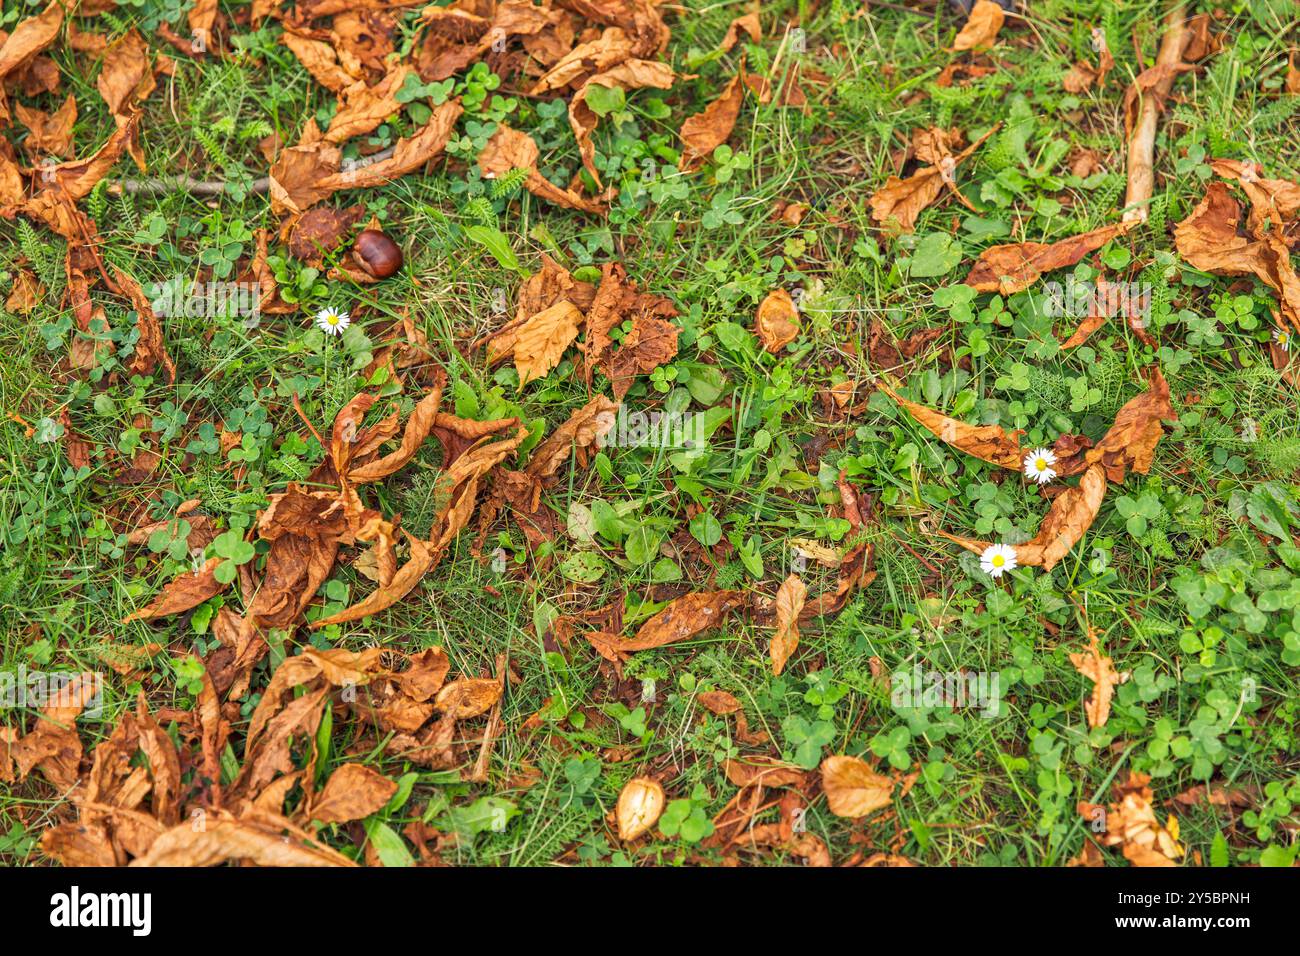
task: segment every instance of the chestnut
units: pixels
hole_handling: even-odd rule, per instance
[[[351,251],[352,258],[366,273],[378,279],[384,279],[396,273],[403,265],[403,255],[399,247],[384,232],[374,229],[365,229],[357,237]]]

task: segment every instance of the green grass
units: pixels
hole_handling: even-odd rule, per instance
[[[40,227],[0,220],[0,290],[25,260],[50,290],[31,315],[1,314],[0,398],[10,419],[0,423],[0,659],[5,667],[106,670],[109,698],[103,719],[79,725],[89,753],[144,691],[152,707],[191,707],[184,655],[211,649],[203,614],[121,625],[188,562],[125,545],[124,534],[193,498],[225,527],[247,527],[269,495],[304,477],[323,455],[291,406],[295,392],[319,428],[368,383],[361,376],[393,320],[407,315],[447,370],[458,412],[472,418],[517,415],[540,437],[588,400],[574,351],[551,375],[520,390],[510,365],[488,368],[479,341],[512,316],[519,278],[465,234],[474,223],[498,228],[527,272],[548,252],[580,275],[619,260],[637,283],[676,302],[682,334],[669,395],[643,376],[628,395],[628,408],[730,409],[703,458],[684,471],[663,451],[611,447],[586,471],[568,462],[542,500],[558,521],[555,541],[532,555],[514,521],[497,520],[478,553],[474,523],[406,601],[363,622],[286,635],[271,664],[301,645],[447,649],[454,674],[487,674],[503,652],[513,668],[487,785],[406,766],[336,714],[330,751],[417,781],[406,803],[379,815],[395,833],[415,819],[448,834],[443,860],[477,865],[720,863],[725,851],[661,833],[623,847],[605,819],[626,780],[647,774],[711,818],[736,794],[721,768],[727,757],[771,754],[813,769],[826,754],[867,755],[885,772],[920,774],[889,811],[856,822],[833,816],[812,788],[806,822],[837,863],[880,850],[932,865],[1060,865],[1079,853],[1089,826],[1075,804],[1109,799],[1109,785],[1135,771],[1151,774],[1162,821],[1172,797],[1205,780],[1257,793],[1250,810],[1176,805],[1187,855],[1207,864],[1220,833],[1235,864],[1289,860],[1300,790],[1296,740],[1300,586],[1300,426],[1295,393],[1268,364],[1269,290],[1180,268],[1169,229],[1200,201],[1214,156],[1257,160],[1271,177],[1299,179],[1300,97],[1281,94],[1292,11],[1285,1],[1230,4],[1223,52],[1180,81],[1160,124],[1153,223],[1100,254],[1112,275],[1153,285],[1155,351],[1113,322],[1068,354],[1054,344],[1073,329],[1042,314],[1041,290],[952,304],[934,291],[958,284],[982,249],[1002,241],[1059,239],[1116,220],[1124,194],[1122,89],[1140,69],[1130,36],[1154,56],[1159,3],[1046,0],[1003,30],[995,72],[966,86],[936,87],[957,24],[945,8],[926,16],[838,1],[762,6],[763,43],[712,52],[743,4],[684,4],[666,56],[685,79],[668,92],[638,90],[595,134],[601,175],[621,189],[607,222],[566,212],[519,191],[491,190],[470,162],[495,115],[491,99],[458,127],[475,143],[388,187],[334,197],[337,205],[364,203],[408,254],[405,270],[364,289],[329,279],[298,315],[266,316],[255,330],[227,318],[173,317],[165,325],[178,382],[127,377],[134,327],[122,302],[100,294],[115,351],[87,375],[66,369],[72,314],[61,306],[63,242]],[[1179,418],[1160,443],[1153,471],[1111,487],[1090,533],[1052,573],[1022,568],[997,583],[933,530],[997,540],[1032,537],[1048,505],[1036,490],[942,444],[871,389],[867,334],[874,319],[898,338],[938,325],[944,333],[901,372],[904,395],[965,420],[1025,429],[1034,447],[1069,431],[1098,438],[1157,363],[1170,381]],[[790,571],[789,538],[844,545],[835,479],[841,469],[872,512],[876,579],[839,614],[804,627],[800,649],[782,677],[770,675],[770,621],[743,616],[687,642],[634,655],[619,678],[579,636],[562,645],[546,639],[551,620],[626,601],[625,634],[678,593],[731,586],[768,598]],[[294,143],[307,116],[326,120],[333,101],[294,60],[269,24],[235,31],[236,58],[177,61],[146,105],[142,141],[150,172],[239,181],[266,173],[256,142],[272,130]],[[253,229],[278,227],[264,195],[114,197],[105,184],[82,205],[98,223],[104,258],[147,282],[195,273],[203,251],[233,243],[246,261]],[[914,237],[891,238],[873,227],[869,203],[916,126],[956,126],[971,140],[999,121],[1005,125],[957,174],[979,216],[944,198],[921,215]],[[741,61],[763,74],[799,14],[807,43],[799,62],[808,111],[746,102],[729,144],[741,161],[713,161],[690,178],[674,174],[680,122],[715,96]],[[917,665],[932,671],[999,672],[1003,713],[896,707],[878,678]],[[0,859],[40,864],[39,834],[74,808],[36,774],[0,789]],[[596,539],[606,572],[593,584],[566,579],[566,560],[587,549],[563,530],[574,508],[600,501],[621,508],[627,532],[677,544],[638,564],[615,541]],[[404,470],[366,492],[372,505],[427,534],[441,452],[432,440]],[[62,90],[27,102],[49,109],[76,93],[78,155],[103,142],[114,126],[95,90],[93,58],[56,45]],[[539,142],[542,174],[563,185],[582,167],[562,108],[519,96],[507,118]],[[1104,727],[1089,729],[1082,708],[1091,686],[1069,663],[1091,626],[1127,680]],[[773,288],[802,289],[803,333],[784,355],[766,355],[749,332],[758,302]],[[1091,26],[1103,26],[1117,63],[1106,88],[1071,97],[1059,83],[1072,61],[1088,58]],[[184,22],[179,4],[140,0],[102,18],[110,34]],[[710,688],[732,692],[770,745],[747,745],[697,701]],[[135,684],[106,668],[94,650],[105,642],[168,648]],[[256,454],[239,476],[200,427],[225,421]],[[62,412],[98,452],[88,472],[68,468],[58,424]],[[374,586],[342,562],[324,591],[331,608],[360,599]],[[350,309],[358,321],[340,341],[313,331],[309,315],[326,303]],[[143,440],[163,458],[145,482],[123,486],[113,476]],[[690,517],[710,513],[724,532],[708,563],[691,550]],[[853,416],[828,414],[826,389],[849,378],[860,383]],[[948,269],[917,269],[940,234],[961,244]],[[269,671],[264,662],[240,708],[230,760]],[[1103,168],[1083,181],[1068,172],[1077,149],[1096,150]],[[480,824],[490,798],[517,809],[501,832]],[[791,850],[731,850],[749,864],[795,862]],[[811,563],[803,576],[813,596],[835,586],[835,572]],[[779,200],[812,207],[797,228],[771,215]],[[370,142],[387,146],[415,126],[405,111]],[[358,856],[352,830],[325,829],[329,844]],[[483,719],[461,725],[472,765]],[[26,711],[8,711],[6,725],[31,727]],[[409,412],[418,387],[393,396]],[[109,179],[139,175],[124,159]]]

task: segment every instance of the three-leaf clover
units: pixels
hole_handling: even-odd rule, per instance
[[[224,559],[214,570],[214,578],[224,585],[233,581],[237,575],[239,566],[252,560],[255,556],[255,547],[245,539],[243,531],[232,529],[221,534],[212,543],[214,554]]]

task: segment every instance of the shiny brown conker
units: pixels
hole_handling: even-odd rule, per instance
[[[378,279],[384,279],[396,273],[403,265],[403,255],[399,247],[383,232],[373,229],[365,229],[357,236],[351,252],[352,258],[368,274]]]

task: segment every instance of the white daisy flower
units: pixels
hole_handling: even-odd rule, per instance
[[[351,321],[349,313],[332,307],[326,307],[316,314],[315,321],[316,326],[327,335],[341,335],[348,327]]]
[[[1016,551],[1013,547],[1003,544],[992,544],[980,556],[981,569],[995,578],[999,577],[1005,572],[1015,569],[1017,565]]]
[[[1029,453],[1024,460],[1023,465],[1026,476],[1041,485],[1049,482],[1057,477],[1057,473],[1052,466],[1057,463],[1057,459],[1053,452],[1046,448],[1039,448]]]
[[[1288,352],[1292,341],[1292,336],[1289,331],[1275,328],[1272,332],[1272,337],[1274,341],[1284,352]]]

